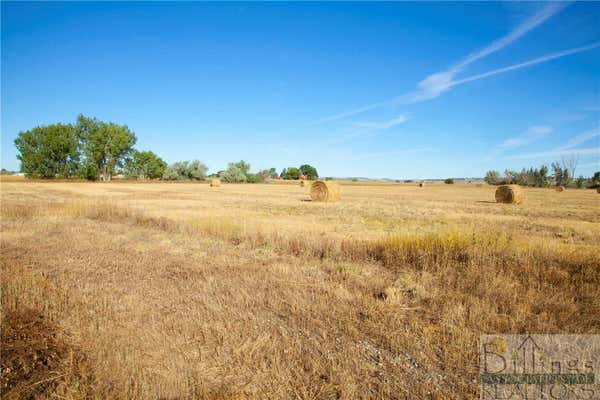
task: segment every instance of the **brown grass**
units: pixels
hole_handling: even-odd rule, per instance
[[[568,191],[559,195],[542,189],[527,189],[529,202],[518,208],[488,204],[493,188],[431,186],[425,194],[415,186],[345,186],[345,201],[326,205],[304,201],[306,193],[287,185],[225,185],[219,193],[210,193],[207,185],[41,184],[12,183],[2,186],[1,297],[3,314],[2,335],[3,391],[18,399],[37,393],[40,398],[257,398],[343,399],[434,398],[477,398],[477,343],[480,333],[599,333],[600,227],[596,194],[590,191]],[[5,359],[9,365],[31,366],[5,376]],[[34,363],[34,354],[49,362]],[[40,353],[40,342],[49,344]],[[39,382],[39,390],[27,389]]]
[[[521,187],[517,185],[501,185],[496,189],[495,196],[496,202],[500,203],[517,204],[522,204],[524,196]]]

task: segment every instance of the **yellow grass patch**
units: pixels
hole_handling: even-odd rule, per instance
[[[3,313],[10,314],[2,329],[13,333],[25,316],[38,315],[53,336],[48,356],[55,360],[31,369],[36,375],[10,375],[12,396],[29,396],[32,383],[44,381],[39,396],[50,398],[329,398],[352,399],[389,398],[476,398],[478,394],[478,339],[480,334],[533,332],[598,333],[598,299],[600,295],[600,219],[595,191],[571,190],[559,194],[545,189],[524,189],[528,201],[519,207],[501,207],[493,202],[494,186],[432,185],[424,191],[413,185],[343,185],[344,201],[328,204],[306,201],[306,193],[291,185],[227,185],[212,193],[208,185],[153,183],[56,183],[2,182],[1,297]],[[27,358],[36,348],[37,335],[22,336]],[[3,337],[2,350],[14,343]]]

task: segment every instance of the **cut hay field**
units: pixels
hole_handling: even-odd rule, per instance
[[[341,201],[329,203],[310,202],[309,188],[285,184],[221,185],[174,183],[93,183],[1,181],[2,398],[11,398],[250,399],[461,399],[478,397],[478,337],[484,333],[600,333],[600,195],[592,190],[525,189],[523,205],[495,204],[494,187],[473,185],[341,184]]]

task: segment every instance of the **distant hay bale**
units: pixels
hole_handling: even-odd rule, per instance
[[[221,183],[220,179],[219,179],[214,178],[210,180],[210,187],[218,187],[222,184]]]
[[[419,187],[424,187],[425,186],[425,182],[420,182],[419,185]]]
[[[521,188],[517,185],[503,185],[498,187],[495,193],[495,198],[498,203],[518,204],[522,203],[523,199],[523,193]]]
[[[566,188],[565,187],[561,185],[562,186],[558,186],[554,189],[558,192],[562,192],[566,190]]]
[[[598,194],[599,192],[600,194],[600,186],[599,186],[596,188]]]
[[[312,201],[316,201],[331,202],[337,201],[341,199],[340,188],[337,182],[331,181],[324,181],[320,180],[312,183],[310,190],[310,194]]]

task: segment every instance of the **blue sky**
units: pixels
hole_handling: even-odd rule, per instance
[[[144,3],[22,3],[2,2],[1,105],[1,165],[9,169],[19,169],[13,142],[18,132],[43,124],[74,121],[79,113],[127,125],[138,135],[137,148],[153,150],[167,161],[200,159],[214,172],[225,167],[227,162],[246,159],[254,170],[313,164],[322,175],[381,177],[405,179],[481,176],[488,170],[537,166],[579,153],[578,173],[589,175],[600,167],[600,3]]]

